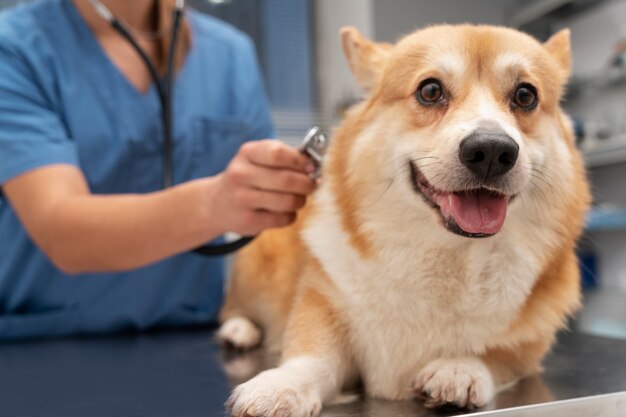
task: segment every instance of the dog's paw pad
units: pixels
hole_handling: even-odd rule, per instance
[[[218,339],[222,342],[233,346],[238,349],[249,349],[257,346],[261,343],[262,336],[261,332],[251,321],[244,317],[234,317],[226,320],[221,326],[217,333]]]
[[[445,405],[452,405],[462,408],[474,409],[483,407],[495,396],[495,386],[490,372],[483,362],[475,358],[436,360],[427,365],[419,374],[416,380],[414,388],[418,396],[423,399],[426,407],[433,408]]]
[[[319,415],[321,408],[321,402],[319,398],[306,390],[290,384],[290,376],[279,369],[273,369],[260,374],[251,380],[235,388],[231,396],[226,403],[227,410],[235,417],[315,417]]]

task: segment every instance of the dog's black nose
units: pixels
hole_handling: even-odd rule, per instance
[[[488,179],[502,175],[509,171],[515,164],[518,158],[519,146],[512,138],[502,131],[502,132],[487,131],[478,129],[469,135],[461,141],[459,152],[459,157],[462,163],[481,179]]]

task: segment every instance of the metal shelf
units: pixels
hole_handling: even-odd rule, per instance
[[[626,208],[594,208],[587,215],[585,231],[590,232],[615,231],[626,231]]]
[[[574,16],[609,0],[541,0],[527,1],[518,0],[517,4],[523,4],[523,6],[515,8],[509,19],[509,23],[514,26],[520,28],[526,27],[551,18],[563,18],[569,16]]]
[[[520,10],[512,16],[511,21],[515,27],[520,27],[531,23],[537,20],[547,16],[562,7],[574,2],[574,0],[539,0],[532,3],[526,7]]]
[[[602,140],[601,144],[597,145],[592,148],[582,150],[586,167],[597,167],[614,164],[626,161],[626,133],[609,139]]]

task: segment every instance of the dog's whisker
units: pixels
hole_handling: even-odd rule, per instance
[[[440,189],[440,184],[438,181],[438,179],[444,174],[442,173],[438,173],[440,174],[436,174],[433,178],[429,180],[430,184],[436,189]]]
[[[548,172],[555,173],[548,166],[539,164],[533,164],[531,163],[526,165],[530,170],[530,175],[545,183],[548,186],[557,194],[562,197],[564,193],[554,185],[560,183],[560,177],[557,172],[556,178]]]
[[[417,164],[418,161],[426,159],[440,159],[437,157],[432,157],[428,156],[430,157],[424,157],[413,159],[410,160],[417,166],[417,168],[421,170],[423,168],[433,165],[440,164],[441,162],[442,161],[432,162],[430,163],[425,165],[421,165]],[[392,177],[393,178],[404,174],[410,170],[410,167],[407,165],[402,165],[399,171],[393,174]]]
[[[554,196],[562,200],[563,198],[562,192],[557,189],[554,185],[547,181],[545,179],[538,176],[533,175],[531,176],[547,186],[554,194]],[[539,186],[539,183],[535,185]]]
[[[432,151],[413,151],[400,155],[400,156],[393,159],[394,163],[395,162],[402,159],[412,159],[411,156],[417,154],[427,154],[431,152]],[[426,156],[426,158],[438,158],[435,156]]]
[[[429,167],[434,165],[438,165],[442,163],[439,161],[435,162],[432,162],[428,164],[422,165],[418,165],[417,168],[421,170],[424,168]]]
[[[550,200],[544,192],[544,190],[535,183],[531,181],[531,185],[533,186],[533,190],[540,194],[541,197],[546,204],[548,205],[552,204]]]
[[[403,175],[409,172],[410,172],[410,167],[404,166],[397,172],[392,175],[391,179],[393,179],[401,175]]]
[[[524,198],[524,193],[520,193],[519,195],[522,206],[522,207],[527,208],[526,200]]]
[[[432,156],[426,156],[424,157],[417,158],[413,159],[413,158],[409,160],[415,163],[421,160],[428,159],[439,159],[438,157]]]
[[[439,158],[438,157],[430,156],[424,156],[426,157],[413,158],[409,158],[408,161],[414,164],[419,166],[418,163],[420,161],[425,160],[429,160],[434,159],[439,160]],[[404,163],[402,163],[401,167],[406,168],[408,164]]]
[[[563,194],[561,190],[557,189],[550,181],[538,174],[531,172],[530,176],[540,181],[545,184],[553,191],[555,198],[559,199],[560,201],[564,201],[565,199]],[[541,187],[533,181],[530,181],[538,188],[536,189],[541,189]]]
[[[546,177],[551,181],[557,183],[558,183],[561,178],[560,179],[559,173],[552,170],[549,166],[540,164],[537,164],[533,165],[532,163],[527,165],[531,172],[536,172]],[[549,174],[549,173],[556,174],[557,179],[553,177],[555,176]]]
[[[377,201],[381,201],[384,196],[388,190],[389,190],[392,185],[394,181],[394,178],[392,178],[388,180],[388,184],[387,185],[377,200]]]
[[[558,178],[556,179],[547,172],[535,167],[533,171],[542,175],[549,179],[550,181],[555,182],[559,182],[556,180],[561,178]]]

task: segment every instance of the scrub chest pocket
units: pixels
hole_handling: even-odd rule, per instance
[[[224,170],[239,148],[245,141],[247,126],[243,121],[234,118],[218,119],[202,117],[192,119],[186,130],[174,136],[173,151],[173,165],[174,183],[177,184],[194,179],[215,175]],[[130,191],[139,193],[162,190],[163,141],[161,133],[155,130],[152,134],[156,140],[131,141],[130,175],[129,182]]]
[[[213,118],[200,117],[193,120],[192,126],[193,144],[193,151],[191,167],[192,171],[192,178],[197,178],[215,175],[224,170],[230,161],[235,155],[241,145],[245,142],[248,135],[249,127],[243,120],[235,118],[221,118],[217,119]]]

